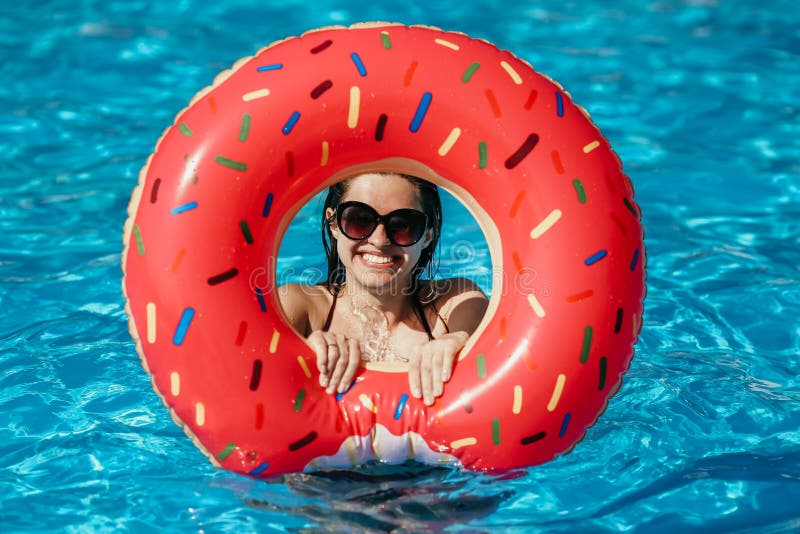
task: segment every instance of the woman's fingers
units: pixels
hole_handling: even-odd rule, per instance
[[[336,391],[346,371],[349,361],[349,349],[347,341],[343,336],[337,334],[335,342],[329,345],[328,356],[328,363],[331,370],[330,380],[327,386],[327,392],[331,394]]]
[[[328,342],[326,339],[325,334],[319,331],[315,331],[307,338],[308,342],[311,346],[315,353],[317,367],[320,374],[319,378],[319,382],[322,387],[326,387],[329,379],[328,366]]]
[[[347,339],[348,351],[347,365],[339,383],[337,391],[341,393],[345,392],[349,387],[352,382],[359,367],[361,358],[359,345],[356,339]]]
[[[409,373],[408,371],[409,388],[412,396],[419,399],[422,395],[420,372],[422,355],[420,349],[416,349],[409,360]]]

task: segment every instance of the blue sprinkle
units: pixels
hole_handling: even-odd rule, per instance
[[[558,117],[563,117],[564,115],[563,99],[562,94],[561,92],[557,91],[556,93],[557,113]]]
[[[351,58],[355,65],[358,70],[359,74],[363,77],[367,75],[366,69],[361,59],[356,52],[351,54]]]
[[[269,193],[266,198],[266,199],[262,214],[263,217],[267,217],[269,215],[274,197],[273,193]]]
[[[336,400],[337,402],[342,399],[344,395],[345,395],[356,385],[356,381],[354,380],[347,389],[343,392],[336,395]]]
[[[193,209],[197,208],[199,202],[194,201],[172,208],[170,212],[173,216]]]
[[[409,398],[408,394],[403,393],[400,398],[400,399],[393,416],[395,420],[399,420],[402,414],[402,412]]]
[[[630,266],[630,270],[633,271],[636,267],[638,262],[639,254],[640,253],[638,248],[637,248],[634,253],[632,261]]]
[[[279,64],[274,64],[259,66],[257,69],[258,72],[262,72],[275,70],[279,70],[283,68],[283,64],[277,63]]]
[[[251,475],[259,475],[269,467],[269,463],[267,462],[263,462],[260,466],[253,470],[248,473]]]
[[[180,319],[173,338],[173,343],[178,346],[182,344],[184,340],[189,327],[195,314],[195,310],[192,308],[185,308]]]
[[[569,412],[565,414],[560,430],[559,435],[559,437],[563,437],[566,431],[569,424],[571,418],[571,414]]]
[[[255,290],[260,307],[262,312],[266,312],[267,310],[266,302],[265,302],[262,290],[256,286]]]
[[[410,126],[410,131],[415,134],[419,129],[432,101],[432,95],[429,91],[423,94]]]
[[[602,259],[607,255],[607,251],[605,249],[601,249],[589,257],[585,259],[585,265],[589,266],[597,262]]]
[[[282,131],[284,135],[288,135],[292,130],[300,117],[300,113],[298,111],[294,111],[283,127]]]

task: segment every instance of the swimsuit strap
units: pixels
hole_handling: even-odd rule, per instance
[[[322,331],[327,332],[329,328],[332,321],[335,308],[338,296],[338,290],[333,293],[333,297],[331,305],[325,322],[322,328]]]

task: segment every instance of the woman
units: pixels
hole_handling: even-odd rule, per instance
[[[443,393],[444,383],[450,379],[456,355],[479,324],[489,302],[478,286],[467,279],[419,280],[426,266],[431,273],[431,263],[441,230],[441,204],[436,186],[418,178],[392,173],[367,173],[337,183],[329,189],[324,208],[322,229],[323,241],[328,259],[328,276],[325,283],[315,286],[288,284],[280,288],[281,303],[291,325],[306,338],[316,354],[320,385],[330,393],[343,392],[349,387],[362,360],[408,362],[410,394],[430,405]]]

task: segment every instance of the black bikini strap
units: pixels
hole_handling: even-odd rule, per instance
[[[332,321],[337,300],[338,296],[338,291],[333,292],[333,299],[325,322],[322,328],[322,331],[327,332],[329,328]]]

